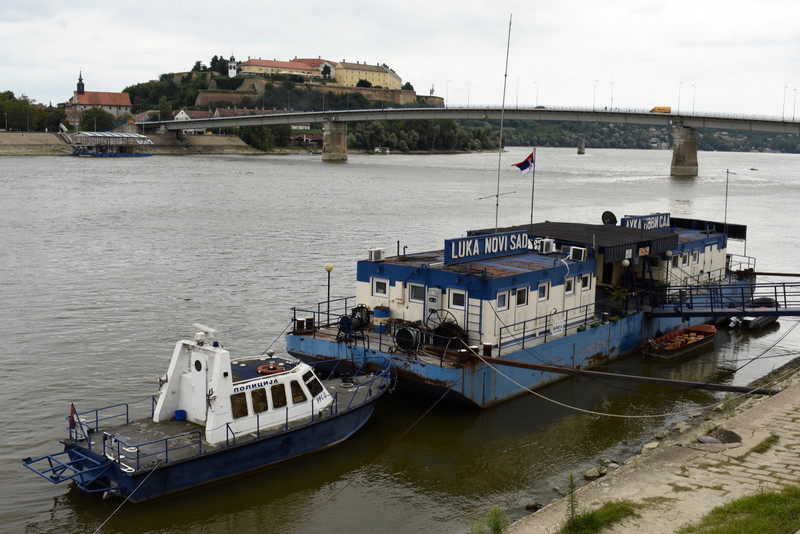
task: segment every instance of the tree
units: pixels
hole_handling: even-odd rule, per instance
[[[98,107],[93,107],[84,111],[81,116],[80,125],[80,129],[84,131],[102,131],[110,129],[115,123],[115,117],[110,113]]]
[[[159,103],[159,115],[161,120],[171,120],[173,117],[173,112],[171,104],[167,100],[166,96],[161,96]]]
[[[410,82],[406,82],[402,87],[402,90],[412,91],[416,91],[415,90],[413,86]]]
[[[283,125],[279,125],[271,126],[271,130],[273,135],[275,146],[287,146],[290,144],[292,131],[291,126],[287,124]]]
[[[359,80],[356,85],[356,87],[361,87],[370,88],[372,87],[372,83],[367,80],[363,79],[359,79]]]
[[[322,69],[321,72],[323,79],[330,79],[331,75],[331,69],[329,65],[325,65]]]

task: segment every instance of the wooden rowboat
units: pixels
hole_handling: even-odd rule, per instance
[[[705,324],[700,324],[675,331],[647,341],[643,349],[644,355],[664,359],[673,359],[695,354],[713,346],[717,330],[713,325]]]

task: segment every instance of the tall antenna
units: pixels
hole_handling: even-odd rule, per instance
[[[499,207],[500,185],[501,161],[502,160],[503,144],[504,107],[507,83],[507,74],[510,45],[511,28],[512,22],[512,15],[510,15],[508,32],[507,49],[504,76],[503,92],[501,108],[500,127],[500,134],[498,160],[497,182],[496,199],[496,210],[495,233],[497,233],[499,225]]]

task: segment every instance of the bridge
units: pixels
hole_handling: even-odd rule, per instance
[[[668,286],[662,293],[655,295],[654,301],[648,314],[655,317],[741,317],[745,316],[760,317],[800,316],[800,282],[760,282],[737,286],[737,291],[732,292],[729,286],[719,283],[713,283],[689,286]]]
[[[493,107],[402,108],[363,109],[355,110],[332,110],[274,113],[221,118],[197,119],[177,121],[156,121],[143,123],[142,127],[160,126],[170,131],[217,128],[261,126],[306,123],[324,123],[323,150],[323,161],[347,161],[347,148],[346,139],[348,122],[408,120],[463,119],[500,120],[502,114],[505,120],[521,120],[573,122],[596,122],[674,126],[673,156],[671,166],[671,174],[677,176],[695,176],[698,170],[697,157],[698,129],[702,128],[800,134],[800,121],[788,120],[766,117],[680,112],[658,113],[642,110],[566,108],[545,108],[540,106],[535,108],[518,108],[504,109]]]

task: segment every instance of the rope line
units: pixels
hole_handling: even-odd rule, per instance
[[[357,480],[369,469],[392,449],[436,407],[450,391],[449,387],[422,415],[399,436],[382,452],[364,467],[343,486],[312,512],[290,532],[294,533],[316,515],[320,511],[337,497],[353,483]]]
[[[106,519],[94,532],[94,534],[97,534],[114,515],[127,503],[130,498],[147,480],[156,470],[160,466],[162,462],[160,459],[158,462],[150,472],[134,490],[129,493],[123,501]]]

